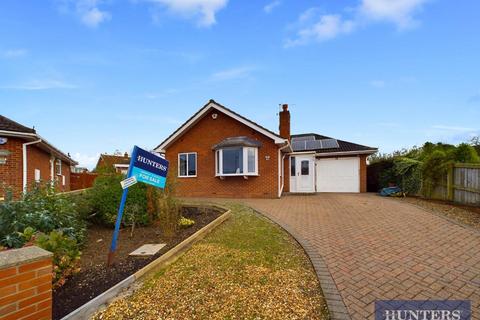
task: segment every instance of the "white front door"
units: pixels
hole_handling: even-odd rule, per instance
[[[291,157],[291,171],[290,186],[291,192],[315,192],[315,186],[314,182],[315,180],[314,155],[296,155]]]

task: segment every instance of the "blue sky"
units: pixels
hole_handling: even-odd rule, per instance
[[[214,0],[2,0],[0,4],[0,113],[28,126],[34,126],[42,136],[90,168],[94,164],[99,153],[130,150],[134,144],[152,149],[211,98],[275,131],[278,127],[277,112],[281,103],[290,103],[293,133],[314,132],[377,147],[384,152],[423,143],[428,140],[457,143],[479,133],[480,103],[480,2],[476,0],[455,1],[439,0],[268,0],[264,1]]]

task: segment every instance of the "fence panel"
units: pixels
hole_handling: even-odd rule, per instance
[[[453,171],[454,179],[454,183],[453,190],[454,188],[453,200],[460,203],[472,205],[480,205],[480,166],[478,165],[458,164],[454,166],[454,173]]]
[[[70,188],[73,192],[73,190],[78,190],[92,187],[93,183],[97,176],[97,174],[84,172],[85,173],[71,173],[70,182]]]

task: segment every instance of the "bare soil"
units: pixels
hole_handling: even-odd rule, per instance
[[[480,207],[469,206],[445,201],[425,199],[417,197],[407,197],[405,198],[395,198],[402,201],[411,203],[416,205],[430,210],[448,217],[458,222],[475,228],[480,229]]]
[[[100,226],[91,226],[88,231],[88,238],[86,246],[83,250],[80,263],[81,271],[69,278],[64,285],[53,292],[53,319],[59,319],[76,309],[132,274],[160,256],[218,217],[222,213],[219,210],[208,208],[184,207],[182,215],[195,221],[194,225],[185,229],[180,229],[173,238],[164,238],[158,227],[152,226],[134,228],[133,237],[130,233],[131,228],[125,228],[120,230],[115,258],[115,264],[108,269],[106,263],[110,245],[113,229]],[[152,257],[130,257],[129,253],[146,243],[164,243],[168,244]]]

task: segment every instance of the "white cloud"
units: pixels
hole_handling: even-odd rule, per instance
[[[149,0],[149,1],[163,6],[167,8],[167,10],[173,14],[179,15],[185,18],[193,18],[197,19],[198,25],[201,26],[210,26],[216,23],[216,13],[227,5],[228,0]]]
[[[386,22],[394,24],[400,30],[408,29],[415,27],[418,23],[415,16],[429,0],[360,0],[356,7],[344,11],[350,16],[345,18],[344,14],[318,14],[318,8],[311,8],[302,13],[298,19],[296,36],[292,39],[286,40],[285,45],[287,47],[306,44],[316,41],[321,42],[335,38],[339,36],[353,32],[360,27],[364,27],[370,24],[380,22]]]
[[[272,2],[271,2],[264,6],[264,12],[268,14],[272,12],[273,10],[281,4],[281,2],[280,0],[276,0]]]
[[[253,67],[245,66],[241,66],[243,67],[238,67],[222,70],[212,74],[211,79],[217,81],[230,80],[244,78],[249,77],[254,69]]]
[[[78,86],[59,80],[51,79],[36,79],[34,80],[28,81],[24,83],[11,85],[0,86],[0,89],[23,90],[30,91],[42,90],[57,89],[74,89]]]
[[[382,80],[373,80],[369,82],[372,87],[379,88],[384,88],[386,86],[386,82]]]
[[[100,5],[106,1],[102,0],[57,0],[58,4],[58,8],[61,13],[68,14],[72,14],[78,17],[79,20],[85,25],[91,28],[94,28],[98,26],[103,22],[109,21],[111,18],[111,14],[107,11],[100,9]]]
[[[78,162],[80,167],[86,167],[89,169],[93,169],[95,166],[99,158],[100,154],[91,155],[83,154],[78,152],[74,154],[73,153],[72,157],[74,160]]]
[[[417,23],[414,16],[428,0],[362,0],[361,4],[358,10],[365,17],[371,20],[385,21],[393,23],[400,29],[410,28],[415,26]]]
[[[101,23],[105,21],[107,21],[111,19],[111,14],[105,11],[100,11],[97,7],[93,7],[86,10],[81,13],[81,20],[86,26],[91,27],[96,27]]]
[[[468,127],[459,126],[443,125],[433,125],[432,128],[435,129],[446,131],[465,132],[469,132],[476,131],[479,130],[474,128]]]
[[[290,39],[286,41],[285,46],[288,47],[306,44],[312,41],[322,42],[336,37],[343,34],[347,34],[353,31],[355,25],[354,21],[350,20],[345,20],[339,15],[322,15],[319,20],[319,21],[309,26],[298,31],[296,39]],[[306,20],[305,15],[299,19],[302,20]]]
[[[4,58],[10,59],[13,58],[17,58],[21,57],[26,56],[28,52],[27,51],[26,49],[9,49],[0,53],[0,57],[1,56]]]

